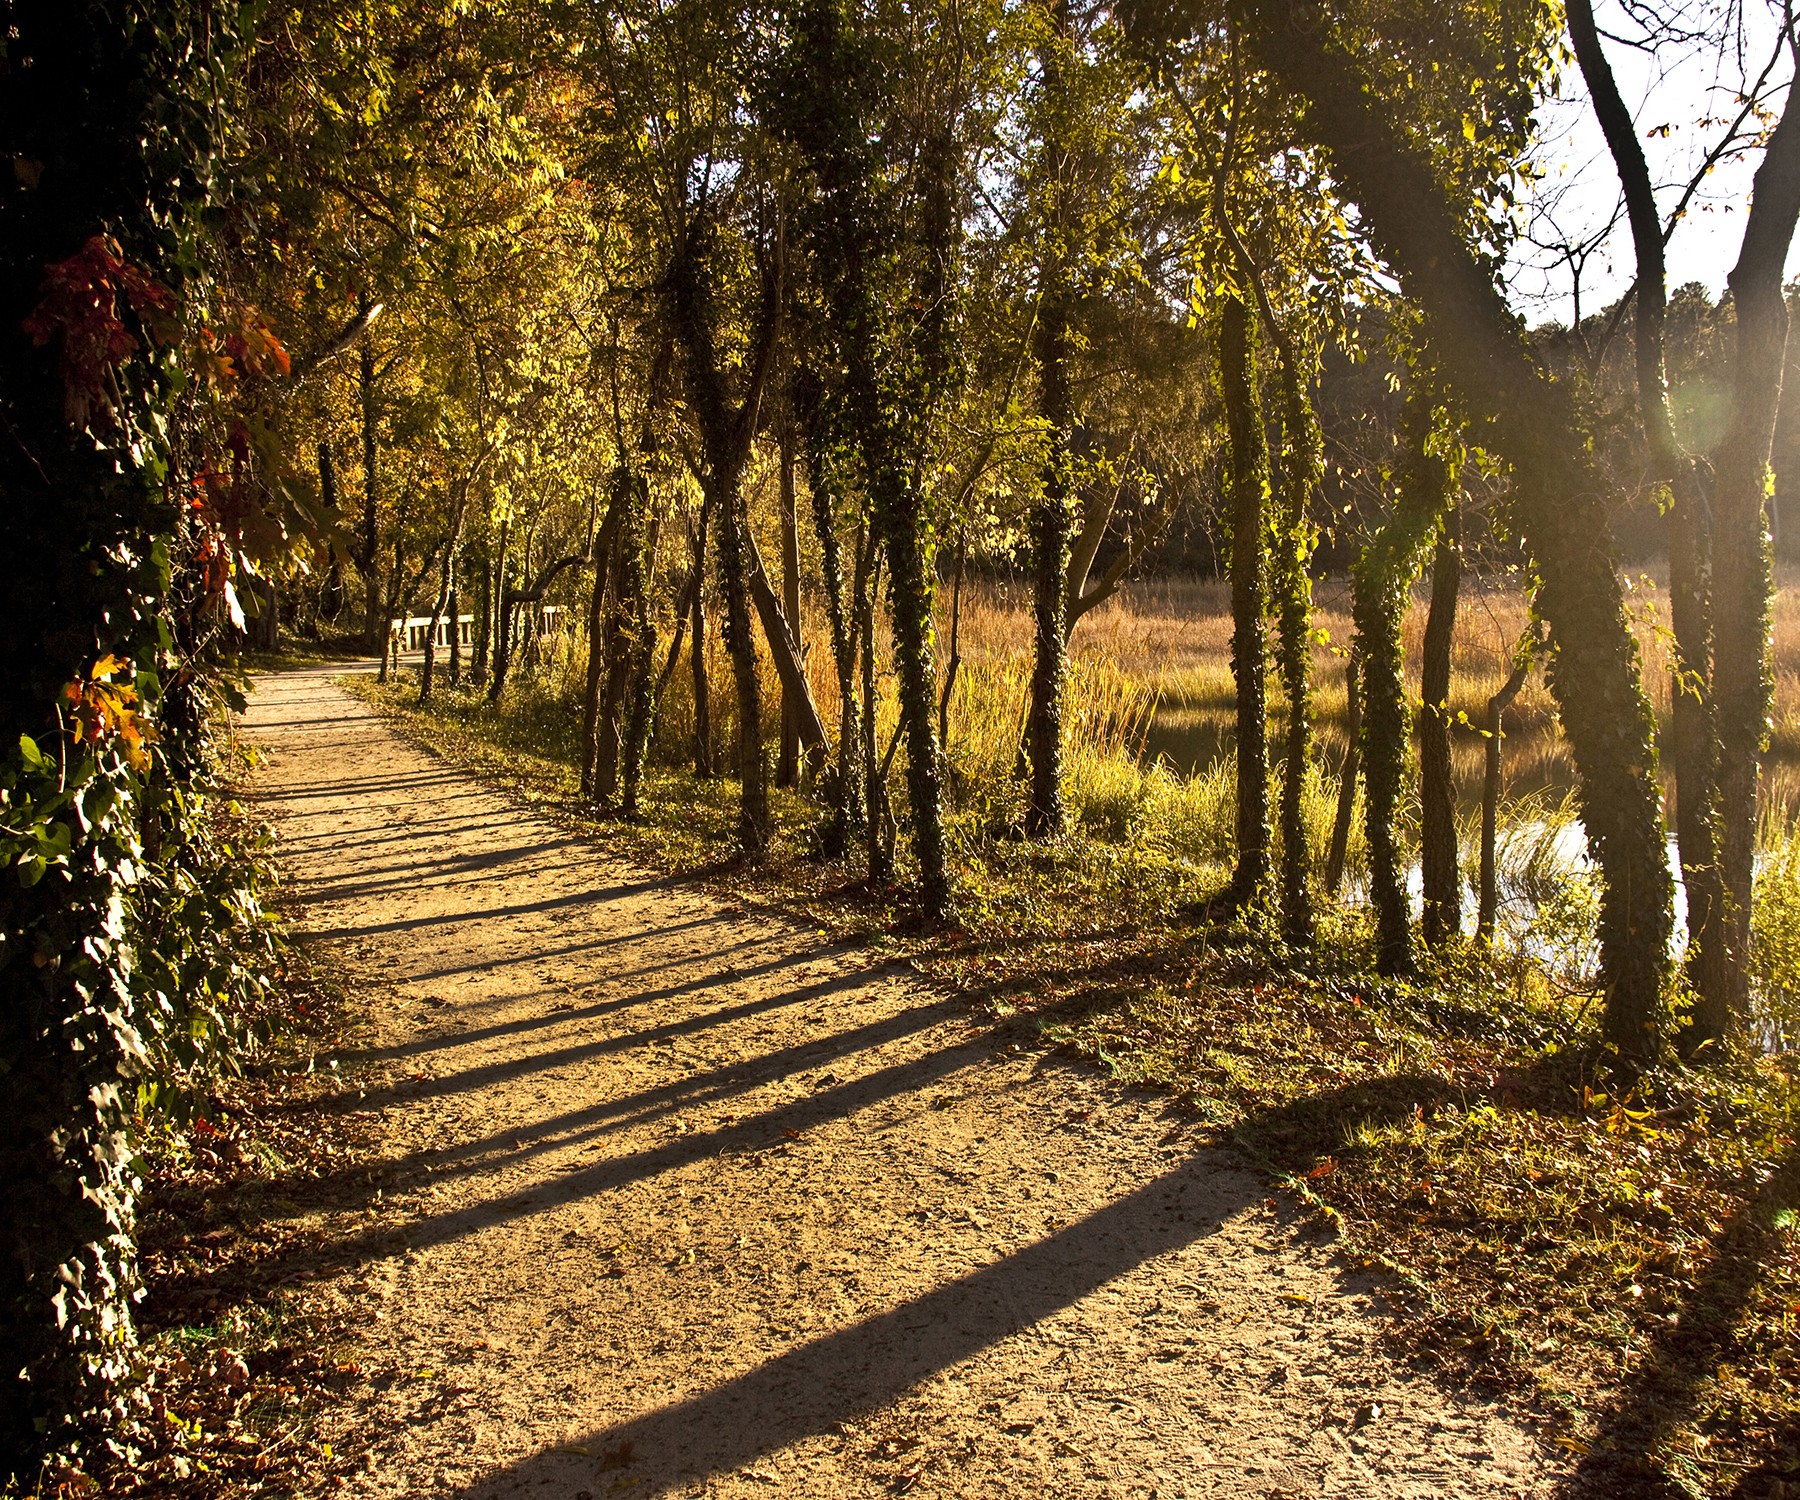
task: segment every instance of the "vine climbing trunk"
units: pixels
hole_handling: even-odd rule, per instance
[[[607,815],[620,811],[618,800],[628,738],[633,685],[643,658],[643,634],[647,613],[648,486],[641,475],[622,463],[615,473],[610,511],[618,515],[613,547],[616,587],[604,642],[605,680],[598,721],[591,799],[596,808]]]
[[[1800,103],[1790,94],[1755,177],[1752,203],[1739,258],[1729,278],[1736,325],[1732,420],[1714,460],[1713,541],[1715,632],[1714,691],[1719,749],[1718,779],[1729,976],[1727,1025],[1742,1024],[1749,1010],[1750,950],[1760,762],[1767,745],[1772,698],[1771,621],[1774,565],[1767,521],[1772,482],[1770,457],[1786,359],[1789,320],[1781,278],[1800,209]]]
[[[1372,532],[1353,570],[1353,607],[1362,690],[1362,755],[1365,797],[1365,829],[1370,867],[1370,894],[1377,918],[1378,965],[1383,973],[1406,974],[1414,964],[1409,908],[1398,829],[1411,737],[1404,672],[1403,622],[1426,544],[1452,486],[1450,468],[1442,456],[1437,412],[1423,389],[1410,390],[1403,414],[1406,455],[1394,508]]]
[[[695,583],[691,591],[690,663],[693,703],[693,758],[696,778],[709,779],[717,774],[713,753],[713,734],[707,654],[707,622],[705,568],[710,526],[710,499],[703,499],[693,545],[693,564]]]
[[[1236,861],[1230,888],[1232,902],[1241,909],[1253,905],[1266,891],[1271,874],[1267,734],[1267,689],[1265,500],[1267,488],[1267,455],[1262,414],[1256,387],[1255,324],[1249,308],[1239,297],[1226,300],[1220,322],[1218,370],[1229,435],[1230,578],[1232,611],[1231,662],[1236,694],[1235,749],[1237,778]]]
[[[716,343],[718,311],[713,283],[712,226],[702,219],[689,226],[677,248],[666,279],[671,324],[681,349],[690,407],[694,411],[704,456],[702,490],[717,518],[719,573],[725,611],[724,638],[732,666],[738,714],[738,766],[740,781],[739,846],[744,858],[754,861],[764,854],[771,834],[767,766],[764,754],[762,693],[749,597],[747,515],[742,488],[743,472],[756,431],[762,398],[780,339],[782,298],[779,231],[764,284],[764,298],[753,340],[750,372],[740,400],[732,401]],[[702,650],[702,632],[695,630],[695,650]]]
[[[785,621],[804,662],[804,650],[801,642],[799,533],[795,476],[796,455],[792,416],[782,422],[778,438],[779,452],[778,500],[780,528],[782,605]],[[781,735],[776,774],[777,785],[790,788],[798,782],[800,741],[799,713],[790,693],[783,687]]]
[[[1440,522],[1432,569],[1432,589],[1424,634],[1421,679],[1422,702],[1419,723],[1421,822],[1422,939],[1428,949],[1436,951],[1461,931],[1461,887],[1455,813],[1455,789],[1451,757],[1449,696],[1452,646],[1462,570],[1457,508],[1451,499]]]
[[[859,535],[855,555],[856,589],[847,603],[841,549],[837,528],[837,485],[833,466],[834,436],[827,428],[829,410],[811,373],[799,383],[801,415],[811,511],[820,552],[827,620],[839,696],[837,759],[830,814],[821,844],[827,858],[841,858],[847,853],[852,838],[860,831],[865,803],[857,766],[857,610],[866,581],[862,576],[863,541]]]
[[[1703,476],[1679,440],[1665,375],[1666,271],[1664,229],[1655,189],[1633,114],[1620,94],[1589,0],[1570,0],[1565,10],[1576,57],[1620,180],[1637,264],[1632,329],[1641,420],[1656,479],[1665,488],[1673,659],[1671,665],[1671,720],[1667,749],[1674,773],[1676,833],[1685,897],[1688,941],[1684,965],[1696,999],[1681,1044],[1686,1051],[1723,1035],[1729,1022],[1731,981],[1718,794],[1718,747],[1713,695],[1712,522]]]
[[[1312,601],[1309,567],[1315,538],[1310,509],[1322,466],[1322,449],[1315,417],[1300,378],[1297,351],[1277,326],[1266,299],[1261,297],[1265,319],[1278,343],[1283,401],[1281,476],[1283,493],[1278,527],[1277,606],[1278,667],[1286,701],[1280,809],[1280,885],[1283,934],[1289,943],[1301,948],[1311,947],[1316,931],[1311,889],[1311,862],[1304,813],[1305,780],[1312,747],[1311,710]]]

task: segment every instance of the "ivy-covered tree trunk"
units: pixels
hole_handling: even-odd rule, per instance
[[[643,477],[621,463],[614,477],[612,511],[619,517],[613,545],[617,585],[603,647],[606,665],[604,690],[600,706],[591,801],[603,814],[618,811],[617,799],[630,731],[629,720],[635,695],[632,690],[642,662],[644,626],[648,618],[647,561],[649,496]]]
[[[1075,252],[1072,161],[1066,138],[1073,107],[1066,70],[1079,65],[1069,48],[1067,4],[1062,0],[1047,0],[1047,28],[1038,50],[1040,85],[1036,99],[1036,118],[1043,137],[1041,172],[1034,189],[1042,219],[1041,293],[1036,326],[1036,355],[1039,377],[1039,414],[1045,426],[1046,455],[1030,520],[1034,575],[1034,657],[1025,747],[1030,766],[1025,825],[1029,838],[1055,838],[1065,832],[1066,816],[1063,781],[1064,711],[1068,665],[1069,564],[1074,523],[1074,487],[1070,436],[1073,420],[1070,380],[1071,259]]]
[[[1433,161],[1389,114],[1353,53],[1338,47],[1315,9],[1291,0],[1247,0],[1241,8],[1265,68],[1309,104],[1297,117],[1308,138],[1328,150],[1347,195],[1358,205],[1374,242],[1424,316],[1427,338],[1440,372],[1471,411],[1492,418],[1495,445],[1514,465],[1513,511],[1539,572],[1538,611],[1551,627],[1549,678],[1579,775],[1583,823],[1603,884],[1600,930],[1605,1036],[1629,1069],[1661,1050],[1674,888],[1666,860],[1653,717],[1642,687],[1639,654],[1627,622],[1607,509],[1610,490],[1582,437],[1569,397],[1533,357],[1485,262],[1474,253]]]
[[[462,648],[460,618],[461,601],[459,585],[461,570],[460,552],[457,561],[452,567],[447,606],[449,625],[447,649],[447,682],[452,689],[459,688],[462,678]]]
[[[1069,351],[1068,312],[1065,289],[1058,283],[1047,290],[1039,311],[1037,349],[1040,380],[1040,413],[1046,426],[1047,454],[1031,519],[1034,577],[1034,650],[1027,741],[1030,773],[1025,832],[1032,838],[1055,838],[1063,833],[1066,821],[1063,781],[1063,712],[1067,678],[1066,589],[1073,520],[1072,464],[1068,438],[1072,420],[1068,367]]]
[[[617,523],[621,502],[616,472],[609,494],[607,514],[595,536],[593,546],[593,578],[588,601],[587,620],[588,659],[584,681],[579,792],[582,802],[593,803],[601,724],[601,706],[606,673],[608,601],[614,583]]]
[[[1800,103],[1790,95],[1755,178],[1753,198],[1740,256],[1729,278],[1736,324],[1732,422],[1714,461],[1713,538],[1715,630],[1714,699],[1717,717],[1721,840],[1729,961],[1728,1024],[1739,1024],[1748,1014],[1751,923],[1760,762],[1766,748],[1773,691],[1771,612],[1774,584],[1767,511],[1772,488],[1770,457],[1784,374],[1789,320],[1782,288],[1783,269],[1800,211]]]
[[[1403,622],[1426,542],[1451,489],[1449,466],[1435,449],[1433,405],[1423,391],[1409,393],[1403,420],[1407,452],[1394,509],[1372,532],[1353,570],[1353,607],[1363,699],[1361,722],[1365,828],[1370,866],[1370,895],[1377,919],[1378,968],[1389,975],[1409,972],[1414,963],[1409,908],[1398,827],[1411,741],[1403,656]]]
[[[1322,445],[1312,408],[1300,382],[1296,351],[1284,336],[1280,344],[1283,396],[1282,447],[1282,500],[1278,531],[1278,565],[1276,569],[1278,662],[1286,703],[1280,811],[1281,842],[1280,879],[1282,925],[1286,940],[1297,947],[1311,947],[1316,932],[1311,887],[1311,864],[1303,806],[1306,772],[1311,756],[1311,685],[1312,599],[1309,567],[1315,538],[1310,507],[1323,465]],[[1274,329],[1272,311],[1264,314]]]
[[[1404,779],[1404,750],[1407,740],[1401,630],[1405,599],[1404,585],[1396,585],[1392,560],[1372,543],[1353,571],[1353,607],[1363,704],[1361,718],[1365,832],[1369,865],[1369,895],[1377,920],[1378,968],[1385,974],[1407,973],[1412,964],[1410,922],[1395,823]]]
[[[797,646],[801,646],[799,534],[795,477],[796,451],[791,415],[782,423],[779,438],[779,505],[782,603],[785,620]],[[792,788],[799,780],[799,713],[783,688],[780,749],[777,757],[776,785]]]
[[[763,856],[771,834],[768,792],[768,769],[764,754],[762,695],[748,589],[747,516],[741,483],[781,330],[781,276],[778,241],[773,274],[765,277],[763,305],[754,335],[750,371],[740,400],[731,401],[718,350],[711,225],[702,219],[689,226],[676,250],[666,280],[674,337],[681,347],[687,390],[705,456],[701,485],[718,522],[719,579],[725,607],[724,638],[732,665],[738,712],[738,762],[741,792],[738,837],[741,853],[751,861]],[[695,651],[703,651],[703,633],[695,630]]]
[[[1235,750],[1237,776],[1236,861],[1230,889],[1232,901],[1241,908],[1255,904],[1267,890],[1271,872],[1267,737],[1266,538],[1267,449],[1256,379],[1255,321],[1248,306],[1235,296],[1224,303],[1220,324],[1218,370],[1229,435],[1230,580],[1233,621],[1231,652],[1236,697]]]
[[[1655,475],[1666,491],[1670,605],[1674,649],[1671,670],[1671,722],[1668,750],[1674,773],[1677,841],[1685,894],[1688,943],[1684,965],[1696,999],[1681,1045],[1686,1051],[1724,1034],[1730,1015],[1730,959],[1720,847],[1717,738],[1713,706],[1713,643],[1710,505],[1698,467],[1679,441],[1665,376],[1666,258],[1661,212],[1635,119],[1620,93],[1589,0],[1569,0],[1566,17],[1576,56],[1619,176],[1637,263],[1632,329],[1641,420]]]
[[[471,678],[477,687],[484,686],[488,680],[497,624],[496,616],[504,586],[507,550],[510,534],[510,517],[502,517],[497,537],[491,544],[492,552],[479,574],[481,586],[476,623]]]
[[[710,779],[717,774],[713,753],[713,731],[710,708],[710,686],[707,659],[707,622],[705,565],[710,531],[710,502],[704,500],[697,524],[694,545],[695,584],[691,591],[690,667],[693,703],[693,749],[694,771],[697,778]]]
[[[866,586],[862,564],[866,549],[859,535],[855,556],[855,589],[847,604],[840,543],[838,535],[833,435],[828,431],[829,409],[815,377],[800,381],[800,408],[811,510],[820,551],[828,626],[839,695],[837,762],[830,814],[821,842],[826,858],[843,858],[862,825],[864,800],[858,765],[857,633],[855,623]]]
[[[846,426],[858,451],[875,534],[885,551],[914,849],[920,866],[920,904],[928,920],[945,921],[953,914],[944,834],[941,753],[937,738],[933,615],[935,529],[923,486],[928,420],[954,369],[954,268],[962,227],[957,195],[958,153],[949,122],[931,121],[918,148],[915,170],[917,224],[903,265],[911,274],[901,286],[878,280],[889,267],[880,245],[899,225],[872,143],[871,122],[857,112],[867,102],[870,61],[835,6],[822,1],[804,6],[784,88],[788,98],[809,103],[786,120],[821,188],[805,226],[822,285],[832,339],[845,366],[842,395]]]
[[[1451,761],[1449,694],[1453,637],[1462,570],[1456,506],[1451,498],[1441,520],[1433,559],[1432,588],[1422,650],[1422,705],[1419,723],[1421,822],[1422,936],[1426,946],[1435,951],[1461,931],[1461,886],[1455,817],[1455,788]]]
[[[103,1429],[120,1434],[137,1347],[134,1328],[137,1087],[150,1034],[163,1020],[141,994],[130,951],[166,856],[142,841],[169,799],[164,776],[188,778],[208,706],[181,712],[182,679],[161,677],[196,642],[177,633],[174,652],[162,631],[174,628],[169,569],[183,567],[202,537],[164,486],[181,437],[170,369],[204,289],[189,302],[183,267],[196,265],[194,198],[220,169],[214,151],[237,15],[183,2],[154,6],[129,1],[104,7],[11,6],[7,12],[0,104],[0,159],[14,164],[16,178],[0,196],[0,841],[0,1177],[0,1488],[37,1494],[37,1461]],[[162,731],[151,760],[123,731],[138,723]],[[145,328],[160,303],[178,329],[159,341]],[[107,321],[132,333],[126,350],[105,343]],[[188,812],[174,811],[164,848],[175,843]]]

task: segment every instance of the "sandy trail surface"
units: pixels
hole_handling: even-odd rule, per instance
[[[258,780],[307,939],[346,967],[368,998],[388,1079],[353,1106],[381,1114],[382,1154],[361,1212],[345,1218],[333,1288],[361,1324],[360,1377],[325,1426],[369,1451],[359,1495],[600,1496],[1509,1496],[1548,1493],[1556,1466],[1517,1419],[1397,1363],[1382,1344],[1375,1286],[1306,1236],[1264,1182],[1229,1155],[1196,1146],[1175,1107],[1083,1064],[1016,1043],[882,955],[629,867],[413,746],[317,670],[261,678],[245,726],[271,759]]]

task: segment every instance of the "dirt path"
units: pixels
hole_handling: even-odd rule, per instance
[[[621,865],[411,746],[317,671],[262,679],[247,719],[250,736],[273,756],[260,782],[309,936],[364,979],[398,1084],[359,1107],[382,1112],[387,1154],[337,1288],[367,1320],[362,1380],[330,1428],[374,1443],[356,1495],[711,1496],[1510,1496],[1548,1492],[1551,1463],[1509,1417],[1395,1365],[1379,1345],[1372,1287],[1298,1233],[1262,1183],[1226,1155],[1193,1148],[1175,1111],[1080,1064],[1012,1047],[881,958]]]

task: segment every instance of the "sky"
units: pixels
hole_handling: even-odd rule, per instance
[[[1710,150],[1728,136],[1742,96],[1769,63],[1779,32],[1779,15],[1766,0],[1596,0],[1596,19],[1624,99],[1632,105],[1666,222]],[[1618,205],[1618,179],[1572,57],[1564,70],[1558,98],[1543,106],[1535,164],[1544,177],[1526,193],[1527,231],[1509,259],[1513,303],[1531,323],[1573,320],[1577,277],[1563,246],[1583,247],[1579,284],[1581,316],[1601,310],[1629,289],[1636,267],[1622,211],[1610,236],[1605,230]],[[1717,296],[1737,256],[1758,153],[1754,148],[1725,158],[1705,178],[1666,245],[1669,289],[1697,280]],[[1778,111],[1794,71],[1792,59],[1782,54],[1769,73],[1761,96]],[[1653,50],[1643,45],[1652,34],[1677,27],[1686,34]],[[1789,256],[1788,275],[1800,272],[1799,248]]]

